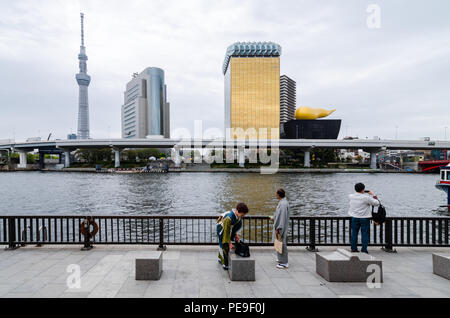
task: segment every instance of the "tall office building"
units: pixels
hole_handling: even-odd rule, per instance
[[[122,128],[122,138],[140,138],[161,137],[170,138],[170,105],[167,101],[167,89],[164,79],[164,72],[161,68],[149,67],[139,74],[135,73],[131,81],[127,83],[124,95],[124,103],[121,108]]]
[[[296,101],[296,82],[287,76],[283,74],[280,78],[280,125],[288,121],[288,120],[295,119]]]
[[[259,138],[278,139],[280,124],[280,64],[281,46],[271,42],[236,42],[227,48],[223,68],[223,73],[225,77],[225,129],[227,134],[227,128],[242,128],[244,132],[248,129],[254,129],[255,134],[248,136],[238,133],[227,136],[235,139],[250,138]],[[259,135],[259,128],[267,128],[267,135]],[[274,135],[271,132],[271,128],[275,129]]]
[[[80,72],[76,75],[76,79],[79,86],[79,101],[78,122],[77,139],[89,139],[89,115],[88,92],[88,87],[90,83],[91,78],[87,73],[87,65],[86,61],[88,60],[84,44],[84,14],[82,13],[80,14],[81,20],[81,41],[80,52],[78,56],[79,62],[79,66]]]

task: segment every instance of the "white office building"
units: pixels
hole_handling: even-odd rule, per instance
[[[161,68],[150,67],[139,73],[135,73],[131,81],[127,83],[124,95],[124,103],[121,110],[122,128],[122,138],[148,138],[159,137],[170,138],[170,105],[167,101],[167,88],[164,81],[164,72]]]

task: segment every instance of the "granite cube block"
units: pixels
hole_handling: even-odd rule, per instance
[[[137,280],[159,280],[162,274],[163,267],[162,263],[162,252],[157,252],[154,257],[136,259],[135,262],[136,267],[135,278]]]
[[[372,275],[374,271],[372,267],[379,271],[380,277],[379,283],[383,283],[382,266],[382,261],[364,253],[353,253],[339,248],[337,251],[330,253],[316,253],[316,272],[325,279],[330,282],[366,282],[370,275]]]
[[[232,281],[255,281],[255,259],[251,257],[243,257],[239,256],[234,253],[230,253],[229,260],[229,276]]]
[[[439,254],[433,253],[432,255],[433,269],[433,273],[440,276],[450,280],[450,255]]]

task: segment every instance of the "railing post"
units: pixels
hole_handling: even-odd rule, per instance
[[[91,239],[90,230],[90,217],[86,217],[83,222],[82,227],[83,225],[84,239],[84,246],[81,250],[86,251],[84,250],[89,250],[93,248],[92,244],[90,240]]]
[[[164,220],[163,218],[159,218],[159,245],[157,250],[160,251],[164,251],[166,250],[166,246],[164,244]]]
[[[21,242],[20,246],[22,247],[26,246],[25,241],[26,243],[26,237],[27,227],[24,227],[26,228],[22,230],[21,237]],[[29,229],[29,226],[28,227]]]
[[[38,243],[37,243],[36,247],[41,247],[42,245],[42,243],[40,243],[40,234],[42,231],[42,242],[44,242],[48,240],[47,228],[44,224],[44,219],[42,219],[43,225],[38,229],[37,234],[37,239]]]
[[[385,227],[385,246],[383,247],[382,248],[383,251],[390,253],[396,253],[396,251],[393,247],[392,225],[392,219],[388,218],[386,218]]]
[[[15,242],[16,236],[15,218],[13,217],[8,217],[8,234],[9,244],[7,248],[4,249],[7,250],[14,250],[18,248],[20,246],[17,246]]]
[[[314,218],[310,218],[309,221],[310,228],[309,231],[309,245],[306,249],[309,251],[313,252],[317,252],[319,250],[315,248],[316,241],[315,236],[316,238],[315,232],[316,234],[315,227],[316,223]]]

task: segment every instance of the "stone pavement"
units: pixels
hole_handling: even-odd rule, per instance
[[[256,282],[231,282],[227,274],[217,262],[217,248],[210,246],[168,246],[163,255],[163,273],[160,281],[136,281],[134,259],[156,251],[156,246],[98,246],[89,251],[81,251],[79,246],[63,246],[23,247],[13,251],[0,250],[0,297],[136,297],[176,297],[180,298],[203,297],[212,298],[243,297],[247,298],[306,297],[450,297],[450,281],[432,273],[432,252],[450,254],[450,248],[397,248],[398,253],[394,254],[385,253],[378,248],[369,249],[370,254],[383,261],[384,282],[380,288],[371,289],[364,283],[330,283],[326,281],[315,272],[315,253],[308,252],[302,247],[289,247],[289,269],[277,269],[273,249],[266,247],[252,247],[251,252],[256,261]],[[72,263],[79,266],[81,277],[81,288],[69,288],[66,281],[72,282],[73,273],[67,269]],[[332,251],[337,248],[323,247],[319,251]]]

